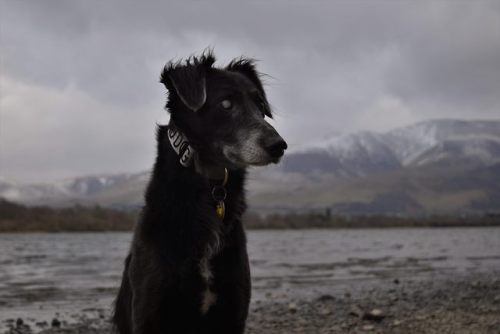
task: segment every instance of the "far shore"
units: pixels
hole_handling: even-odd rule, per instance
[[[466,222],[450,223],[446,222],[442,223],[408,223],[392,224],[388,222],[381,221],[380,223],[375,222],[370,224],[363,223],[341,224],[309,224],[297,225],[293,224],[265,225],[260,225],[246,224],[246,229],[254,231],[263,230],[303,230],[326,229],[338,230],[353,229],[408,229],[431,228],[479,228],[500,227],[500,222]],[[76,225],[59,227],[47,226],[38,226],[34,229],[31,225],[26,228],[20,226],[10,229],[5,229],[0,227],[0,234],[25,234],[48,233],[96,233],[100,232],[104,233],[123,232],[134,232],[133,224],[128,228],[117,228],[109,229],[97,227],[88,228]]]
[[[319,229],[344,230],[353,229],[351,230],[362,229],[402,229],[439,228],[481,228],[500,227],[500,224],[495,224],[444,224],[428,225],[424,224],[420,225],[387,225],[383,224],[379,225],[376,224],[367,226],[368,225],[352,225],[320,226],[304,226],[296,227],[276,226],[256,227],[250,226],[245,229],[250,231],[283,230],[314,230]],[[78,229],[73,228],[69,229],[30,229],[0,230],[0,234],[28,234],[51,233],[57,234],[58,233],[121,233],[133,232],[133,228],[129,229],[113,229],[109,230],[103,229]]]
[[[244,216],[243,220],[247,229],[301,229],[320,228],[331,229],[370,228],[409,228],[420,227],[424,228],[439,227],[485,227],[500,226],[500,213],[439,214],[425,215],[377,214],[359,214],[353,215],[333,213],[329,210],[294,213],[276,213],[264,215],[251,211]],[[131,231],[141,215],[139,210],[121,210],[96,206],[92,207],[78,206],[59,208],[54,208],[45,206],[33,207],[25,206],[0,199],[0,233],[27,232],[84,232]]]

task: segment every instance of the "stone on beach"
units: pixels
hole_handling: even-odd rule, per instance
[[[382,310],[375,308],[371,310],[370,311],[363,314],[362,318],[366,320],[370,320],[378,322],[382,321],[386,316],[383,312]]]
[[[56,318],[54,318],[51,322],[51,326],[57,328],[61,326],[61,324],[60,320],[59,320]]]
[[[373,325],[363,325],[362,328],[362,330],[367,331],[371,331],[375,328],[374,327]]]
[[[357,317],[362,318],[364,314],[364,311],[357,305],[353,305],[350,307],[350,311],[349,314]]]

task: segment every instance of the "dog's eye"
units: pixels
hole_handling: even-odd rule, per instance
[[[221,102],[222,107],[227,110],[232,108],[232,102],[230,100],[226,99]]]
[[[260,105],[260,110],[263,118],[265,118],[266,114],[266,111],[267,107],[265,103],[263,102],[261,102]]]
[[[267,104],[262,99],[258,99],[257,103],[259,110],[261,113],[263,118],[269,114],[267,112],[268,108]]]

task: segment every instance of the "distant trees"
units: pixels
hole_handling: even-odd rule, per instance
[[[402,227],[448,227],[471,226],[500,226],[500,215],[496,214],[486,213],[482,215],[477,214],[469,215],[439,215],[417,216],[387,215],[357,215],[333,214],[328,208],[323,212],[314,211],[299,213],[292,213],[270,214],[264,217],[258,215],[254,213],[247,214],[244,220],[247,228],[255,228],[259,229],[274,228],[289,228],[293,229],[302,228],[379,228]]]
[[[124,211],[97,206],[87,207],[78,205],[65,208],[53,208],[45,206],[30,207],[10,202],[0,198],[0,232],[72,232],[95,231],[131,231],[139,215],[139,210],[131,211]],[[329,209],[299,213],[290,213],[272,214],[264,216],[254,212],[247,213],[244,217],[245,226],[250,229],[323,228],[359,228],[400,227],[441,227],[464,226],[500,226],[500,215],[492,213],[481,215],[437,215],[413,217],[392,215],[336,215]]]
[[[92,207],[76,206],[65,208],[53,208],[45,206],[30,207],[10,202],[4,199],[0,199],[0,232],[25,232],[46,231],[50,232],[71,231],[119,231],[131,230],[136,220],[138,212],[127,212],[96,206]]]

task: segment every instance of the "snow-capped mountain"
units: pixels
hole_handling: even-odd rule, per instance
[[[384,137],[378,134],[369,132],[358,133],[335,137],[327,140],[316,147],[311,147],[304,151],[300,151],[286,156],[283,162],[283,171],[294,173],[329,173],[344,177],[349,177],[362,176],[374,172],[396,169],[400,167],[400,162],[395,154],[385,142]]]
[[[455,147],[462,145],[472,148],[471,143],[490,142],[496,142],[500,141],[500,121],[475,121],[453,120],[432,120],[393,130],[383,135],[385,142],[399,159],[402,165],[409,165],[421,155],[446,142],[456,142]],[[475,155],[474,149],[470,150],[463,150],[463,154],[468,155]],[[493,162],[498,159],[498,155],[491,157]],[[477,149],[482,150],[481,145],[477,145],[473,144]]]
[[[454,163],[485,165],[490,165],[500,161],[500,140],[494,138],[482,137],[477,137],[471,138],[458,138],[445,140],[440,142],[417,155],[407,162],[408,165],[417,166],[423,166],[431,164],[445,163]]]
[[[285,181],[290,185],[288,191],[277,192],[272,190],[279,178],[273,177],[262,183],[252,197],[253,205],[261,210],[277,207],[294,209],[331,208],[333,212],[350,213],[394,213],[465,212],[481,210],[500,212],[500,121],[431,120],[398,129],[385,133],[363,132],[333,137],[287,156],[280,168],[284,174],[295,175],[295,179]],[[261,178],[266,178],[265,172],[261,173]]]
[[[363,132],[334,137],[289,155],[283,161],[283,172],[312,173],[327,173],[342,177],[358,177],[386,171],[396,170],[407,166],[416,165],[421,166],[427,164],[441,162],[447,159],[473,160],[486,165],[500,161],[500,154],[498,149],[500,144],[500,121],[475,121],[435,120],[420,123],[384,133]]]
[[[20,184],[0,179],[0,198],[4,198],[11,201],[29,204],[44,205],[69,205],[75,203],[85,203],[94,197],[98,198],[111,191],[116,193],[118,189],[130,188],[130,190],[125,190],[126,193],[131,191],[132,186],[138,186],[141,190],[149,177],[149,173],[145,172],[131,174],[99,175],[87,176],[60,180],[52,183],[28,184]],[[116,202],[106,203],[104,205],[119,206],[123,205],[118,199]]]
[[[251,170],[248,182],[250,209],[266,212],[276,210],[304,210],[329,207],[338,212],[347,213],[392,213],[459,212],[471,210],[500,210],[500,173],[500,121],[430,120],[390,131],[386,133],[362,132],[332,137],[322,142],[298,149],[291,149],[281,164]],[[143,200],[143,192],[149,176],[148,171],[135,174],[122,174],[81,177],[47,184],[29,185],[20,185],[0,179],[0,196],[9,200],[31,204],[70,205],[75,203],[119,207],[139,207]]]

